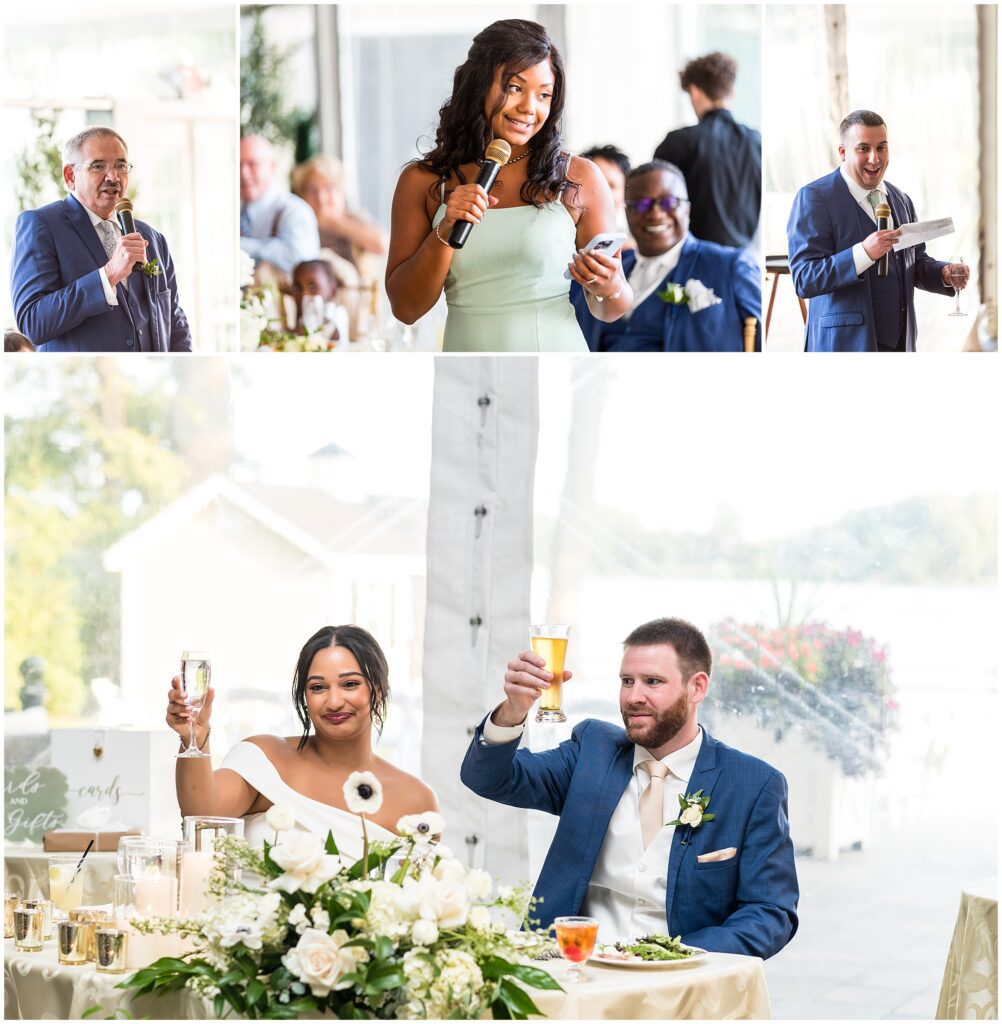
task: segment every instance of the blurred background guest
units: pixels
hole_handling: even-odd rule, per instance
[[[756,348],[760,348],[761,280],[759,267],[746,251],[701,240],[689,232],[689,202],[684,178],[676,166],[658,159],[632,170],[626,181],[626,208],[630,232],[636,240],[637,251],[623,254],[623,270],[634,293],[630,311],[614,323],[603,323],[592,316],[577,285],[572,287],[571,297],[580,326],[592,351],[648,352],[675,351],[743,351],[745,321],[755,319]]]
[[[31,341],[22,334],[16,331],[10,330],[4,331],[5,352],[34,352],[35,348]]]
[[[296,304],[296,327],[323,333],[330,340],[339,342],[345,347],[349,341],[349,317],[347,309],[337,301],[338,291],[338,281],[333,267],[327,259],[320,258],[299,263],[292,273],[292,295]]]
[[[259,275],[263,271],[262,264],[268,264],[282,275],[288,276],[299,262],[316,257],[320,247],[320,242],[316,215],[307,202],[278,185],[278,157],[271,143],[260,135],[247,135],[242,138],[240,145],[241,249],[255,259]]]
[[[736,61],[725,53],[714,52],[690,61],[679,74],[681,89],[689,95],[698,123],[669,132],[654,153],[655,158],[669,161],[679,167],[690,187],[692,231],[701,239],[724,245],[742,247],[750,243],[757,229],[761,202],[761,136],[758,131],[737,122],[728,109],[733,97],[738,68]]]
[[[630,161],[627,155],[615,145],[608,144],[592,147],[581,154],[582,157],[592,160],[599,168],[606,180],[612,193],[616,216],[616,224],[617,230],[628,234],[628,227],[625,210],[625,183],[631,169]],[[635,248],[635,241],[629,237],[623,249]]]
[[[313,210],[318,223],[320,244],[357,267],[364,261],[364,254],[384,255],[388,241],[388,233],[363,211],[355,211],[348,207],[344,167],[340,160],[328,155],[320,154],[295,167],[291,175],[292,191],[307,202]]]

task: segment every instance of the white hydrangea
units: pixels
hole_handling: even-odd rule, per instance
[[[411,941],[418,946],[429,946],[435,943],[439,937],[439,930],[435,922],[422,918],[416,921],[411,930]]]
[[[327,931],[330,926],[330,917],[328,912],[322,907],[317,904],[312,910],[310,915],[315,928]]]
[[[482,994],[484,986],[482,973],[473,957],[462,950],[448,949],[438,953],[436,960],[439,972],[430,981],[427,961],[413,951],[405,955],[404,968],[410,1000],[401,1010],[400,1017],[435,1019],[444,1019],[452,1017],[477,1018],[483,1010]]]
[[[484,870],[472,869],[465,875],[465,889],[470,901],[486,900],[490,894],[493,883],[490,874]]]
[[[400,939],[408,934],[414,921],[419,917],[419,909],[417,887],[413,880],[408,878],[402,886],[388,881],[376,880],[367,885],[370,896],[370,903],[364,926],[367,932],[374,935],[384,935],[392,939]]]
[[[493,927],[492,921],[487,907],[480,905],[473,907],[469,913],[468,922],[473,929],[479,932],[487,933],[491,931]]]

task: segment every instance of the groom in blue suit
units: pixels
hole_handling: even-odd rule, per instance
[[[622,267],[634,294],[631,310],[612,323],[601,322],[589,312],[584,289],[575,282],[571,289],[571,302],[590,350],[628,352],[744,351],[744,322],[751,317],[756,321],[755,349],[761,349],[761,270],[746,251],[701,240],[689,232],[690,205],[684,176],[678,168],[664,160],[655,160],[631,170],[626,183],[626,214],[629,228],[638,249],[622,252]]]
[[[713,738],[697,722],[697,707],[708,691],[711,650],[699,629],[681,619],[659,619],[636,628],[625,641],[621,670],[620,709],[626,729],[596,720],[583,720],[560,746],[537,754],[517,748],[529,708],[552,680],[540,656],[525,651],[509,663],[505,678],[505,699],[479,726],[460,770],[463,782],[478,795],[511,806],[542,810],[559,816],[559,824],[535,888],[541,923],[548,926],[555,917],[582,914],[599,919],[599,941],[610,942],[651,933],[681,935],[685,943],[714,951],[769,957],[780,951],[796,932],[799,892],[788,820],[786,780],[776,769]],[[679,797],[687,798],[683,813]]]
[[[840,165],[835,171],[801,188],[794,201],[787,227],[790,270],[798,297],[810,299],[805,339],[806,351],[916,351],[915,287],[943,295],[953,295],[950,272],[957,270],[959,287],[965,287],[970,273],[965,266],[933,260],[922,243],[894,253],[893,247],[901,237],[900,225],[918,221],[912,200],[899,189],[883,180],[890,159],[885,121],[873,111],[858,110],[847,115],[840,125]],[[878,230],[875,211],[882,202],[891,208],[890,227]],[[881,277],[875,264],[887,254],[887,274]]]
[[[70,194],[63,200],[20,214],[16,226],[11,275],[13,305],[19,329],[42,351],[71,352],[191,351],[192,341],[187,319],[180,306],[172,260],[164,236],[145,223],[136,221],[136,231],[124,235],[115,218],[115,206],[126,193],[130,168],[125,141],[109,127],[97,126],[84,130],[64,145],[63,177]]]

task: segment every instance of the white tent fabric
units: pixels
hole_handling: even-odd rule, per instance
[[[437,359],[433,408],[433,437],[427,555],[427,605],[425,631],[422,776],[436,790],[446,819],[445,842],[458,857],[485,868],[501,883],[510,884],[528,877],[526,814],[481,799],[463,787],[458,776],[461,762],[478,721],[503,698],[503,676],[508,658],[527,647],[532,549],[533,480],[538,429],[538,384],[535,358],[458,357]]]

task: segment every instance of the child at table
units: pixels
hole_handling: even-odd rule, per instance
[[[349,341],[349,315],[347,309],[336,301],[338,282],[332,266],[326,259],[314,259],[301,262],[293,270],[292,293],[296,303],[296,329],[306,328],[323,334],[328,340],[338,342],[340,347],[346,347]]]

